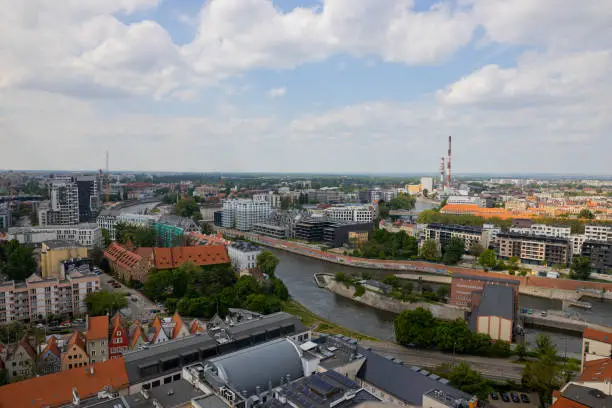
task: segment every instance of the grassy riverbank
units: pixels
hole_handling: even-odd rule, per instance
[[[314,331],[331,334],[341,334],[349,337],[374,341],[379,341],[378,339],[350,330],[324,319],[317,315],[295,300],[290,299],[290,300],[283,302],[283,311],[299,317],[306,326],[311,328]]]

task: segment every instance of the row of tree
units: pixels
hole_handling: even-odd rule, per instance
[[[36,271],[36,262],[34,258],[34,249],[30,247],[21,244],[16,240],[12,240],[5,242],[0,242],[0,273],[10,280],[15,280],[22,281]]]
[[[399,314],[394,322],[395,336],[398,343],[405,345],[411,345],[422,348],[434,348],[439,350],[478,355],[504,357],[511,355],[510,344],[502,341],[491,342],[491,338],[487,334],[477,333],[472,333],[463,319],[447,322],[434,318],[431,312],[423,308],[418,308],[414,310],[406,310]]]

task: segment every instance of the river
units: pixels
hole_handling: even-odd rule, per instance
[[[270,249],[280,260],[276,273],[285,283],[292,297],[312,311],[326,319],[355,331],[384,340],[394,340],[393,322],[395,314],[372,308],[317,287],[313,278],[313,274],[318,273],[334,274],[341,271],[350,274],[358,274],[365,270],[331,263],[274,249]],[[561,356],[566,352],[571,356],[579,354],[581,350],[581,337],[577,335],[544,331],[528,328],[525,334],[526,341],[531,345],[535,345],[535,339],[538,334],[543,333],[549,334],[556,345]],[[593,309],[589,311],[572,309],[588,321],[601,324],[612,325],[612,306],[609,302],[603,303],[596,301],[591,301]],[[542,310],[553,309],[561,310],[562,302],[528,296],[520,295],[518,306]],[[393,272],[387,271],[375,273],[388,274]],[[437,285],[427,283],[435,289]]]
[[[148,203],[144,203],[131,205],[120,209],[120,213],[123,214],[129,213],[130,214],[142,214],[147,210],[151,210],[161,203],[159,202],[150,202]]]

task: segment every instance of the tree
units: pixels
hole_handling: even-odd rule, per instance
[[[584,208],[579,212],[578,217],[579,218],[589,219],[590,220],[595,218],[593,213],[588,209]]]
[[[410,195],[405,194],[401,194],[396,197],[390,200],[388,204],[389,209],[396,210],[410,210],[414,208],[416,202],[416,198]]]
[[[458,388],[462,391],[472,395],[476,395],[481,400],[486,400],[489,394],[494,391],[493,389],[486,379],[478,372],[470,368],[469,364],[462,362],[454,367],[450,373],[449,378],[452,385]]]
[[[20,281],[24,280],[36,271],[36,262],[34,258],[34,252],[33,248],[22,245],[16,240],[12,240],[8,242],[0,244],[0,272],[6,275],[9,280],[15,280]]]
[[[554,357],[557,353],[557,350],[550,337],[550,336],[543,334],[539,334],[536,338],[536,352],[539,357],[546,356]]]
[[[462,239],[456,237],[452,237],[442,251],[444,252],[443,259],[444,263],[453,265],[458,263],[462,258],[462,257],[465,252],[465,241]]]
[[[191,197],[187,197],[179,200],[175,207],[175,213],[180,216],[189,218],[193,217],[196,213],[200,213],[199,207],[195,200]]]
[[[90,250],[88,254],[90,258],[91,258],[94,265],[99,266],[101,265],[104,258],[104,254],[102,249],[100,247],[96,246]]]
[[[523,341],[519,343],[518,343],[515,348],[515,352],[517,355],[519,359],[519,361],[524,361],[525,358],[527,354],[527,349],[526,345],[524,341]]]
[[[378,212],[379,216],[381,219],[385,219],[389,217],[390,208],[384,200],[380,200],[378,203]]]
[[[427,198],[428,197],[428,193],[429,193],[428,189],[424,188],[422,191],[423,196]]]
[[[448,286],[443,286],[445,285],[441,286],[436,290],[436,295],[438,299],[443,299],[447,297],[449,293],[449,289]]]
[[[473,243],[470,248],[469,253],[476,258],[479,258],[480,256],[484,251],[484,249],[482,245],[478,243]]]
[[[103,240],[103,244],[104,248],[107,248],[112,242],[109,231],[107,229],[103,228],[102,227],[101,232]]]
[[[99,316],[107,314],[112,315],[120,309],[127,307],[128,303],[124,292],[111,292],[103,290],[101,291],[89,293],[86,297],[85,302],[90,316]]]
[[[396,340],[401,344],[414,344],[420,347],[431,347],[436,329],[436,321],[430,311],[423,308],[418,308],[415,310],[404,310],[395,318],[394,327]]]
[[[279,263],[279,259],[274,254],[269,251],[262,251],[257,257],[257,266],[261,272],[266,274],[271,277],[275,277],[275,270]]]
[[[591,273],[591,263],[589,257],[579,256],[575,256],[572,260],[570,268],[570,278],[574,279],[583,280],[588,280]]]
[[[494,268],[496,265],[497,261],[496,256],[494,250],[490,249],[486,249],[482,253],[479,257],[479,264],[484,267],[483,268],[487,269]]]
[[[424,241],[421,247],[420,256],[424,259],[432,261],[438,260],[439,256],[439,253],[436,241],[429,239]]]
[[[202,222],[204,223],[201,223],[201,230],[202,234],[209,235],[213,234],[214,232],[213,228],[210,223],[206,222]]]
[[[388,275],[383,279],[383,283],[390,285],[394,287],[398,287],[400,282],[399,278],[396,277],[398,276],[392,275]]]

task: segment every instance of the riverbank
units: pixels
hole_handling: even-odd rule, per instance
[[[356,290],[354,286],[339,282],[329,275],[320,275],[318,279],[323,281],[326,289],[333,293],[374,308],[393,313],[398,314],[405,310],[415,310],[420,307],[429,310],[435,318],[451,321],[465,318],[465,311],[458,307],[442,304],[437,304],[425,302],[413,302],[413,303],[397,300],[369,290],[367,290],[360,296],[355,296]]]
[[[350,330],[335,323],[329,321],[317,315],[295,300],[291,299],[283,303],[282,309],[286,312],[294,315],[300,318],[304,325],[317,332],[331,334],[340,334],[360,340],[379,341],[379,339],[360,333]]]

